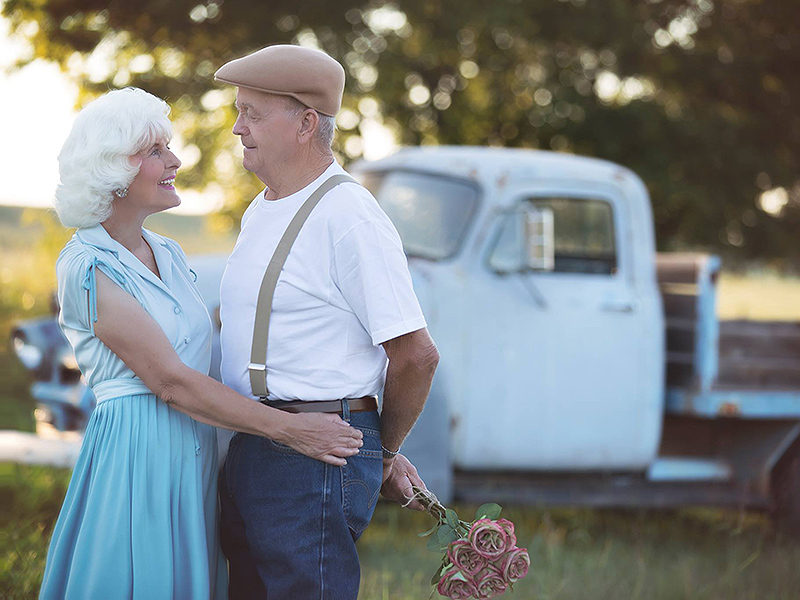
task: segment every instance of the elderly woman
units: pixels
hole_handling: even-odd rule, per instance
[[[60,323],[97,401],[52,538],[40,597],[86,600],[90,598],[205,599],[226,597],[226,568],[217,544],[217,461],[216,426],[272,438],[304,454],[340,466],[361,447],[361,432],[333,414],[293,414],[270,408],[239,395],[206,375],[210,362],[212,325],[182,250],[175,242],[142,228],[146,216],[180,204],[173,183],[181,163],[167,146],[172,133],[165,102],[137,88],[110,92],[88,105],[78,116],[59,157],[61,183],[56,192],[55,207],[64,226],[79,228],[59,256],[57,265]]]

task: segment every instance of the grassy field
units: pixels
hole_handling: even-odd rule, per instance
[[[692,510],[669,512],[600,511],[577,509],[543,510],[509,506],[503,513],[516,524],[519,545],[529,549],[532,561],[531,573],[507,597],[522,600],[687,600],[795,600],[800,597],[800,544],[777,535],[764,515],[720,511]],[[69,478],[68,470],[0,464],[0,496],[4,507],[0,523],[5,538],[0,549],[0,598],[21,600],[35,598],[43,571],[47,544]],[[425,550],[425,540],[415,535],[431,525],[430,516],[405,510],[396,505],[380,504],[373,521],[358,544],[362,565],[362,584],[359,600],[424,600],[430,594],[429,578],[438,565],[439,556]],[[475,506],[457,505],[453,507],[462,515],[474,514]]]
[[[723,273],[718,282],[718,292],[717,313],[721,319],[800,321],[800,279],[781,278],[773,275],[752,275],[748,276],[727,274]]]
[[[765,515],[712,510],[648,511],[545,510],[508,506],[504,515],[516,522],[519,544],[531,550],[532,572],[507,598],[552,600],[627,599],[792,600],[800,598],[800,543],[781,537]],[[55,283],[53,265],[56,254],[69,236],[43,212],[0,208],[0,428],[33,430],[33,419],[28,376],[13,356],[6,340],[13,322],[49,313],[49,297]],[[0,599],[35,599],[42,574],[47,544],[67,486],[69,471],[0,463]],[[440,558],[425,549],[425,541],[415,535],[431,526],[430,517],[382,504],[358,545],[363,567],[361,600],[425,600],[431,591],[428,581]],[[722,318],[800,320],[800,280],[783,280],[761,275],[745,277],[723,274],[719,282],[719,313]],[[231,232],[214,233],[202,219],[162,216],[147,226],[179,240],[190,253],[223,252],[232,246]],[[473,514],[474,506],[454,506],[461,515]]]

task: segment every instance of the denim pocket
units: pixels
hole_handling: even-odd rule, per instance
[[[342,483],[343,509],[347,525],[357,537],[365,530],[369,523],[376,507],[382,481],[383,465],[379,431],[372,428],[358,427],[363,433],[363,445],[360,449],[358,454],[347,458],[347,464],[342,467]]]

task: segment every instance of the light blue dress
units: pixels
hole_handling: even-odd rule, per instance
[[[96,274],[99,270],[133,296],[160,325],[184,364],[206,374],[210,365],[212,324],[180,246],[173,241],[143,229],[143,235],[154,252],[161,280],[123,246],[110,237],[102,225],[79,229],[61,252],[57,264],[60,323],[73,348],[80,369],[99,402],[90,419],[72,478],[51,540],[40,598],[77,600],[158,599],[226,599],[227,569],[218,543],[217,464],[216,430],[170,407],[156,397],[132,371],[93,334],[97,317]]]

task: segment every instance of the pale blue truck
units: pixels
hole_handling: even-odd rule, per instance
[[[401,233],[416,291],[442,358],[426,408],[403,448],[439,499],[551,505],[644,506],[711,505],[771,510],[788,527],[800,532],[800,323],[720,322],[714,310],[719,259],[703,254],[657,254],[650,200],[642,180],[630,170],[607,161],[552,152],[500,148],[428,147],[403,149],[388,158],[354,164],[350,170],[375,196]],[[94,404],[52,319],[19,324],[12,339],[21,359],[38,375],[32,391],[38,402],[37,419],[42,427],[81,428]],[[192,257],[209,309],[216,315],[224,256]]]

